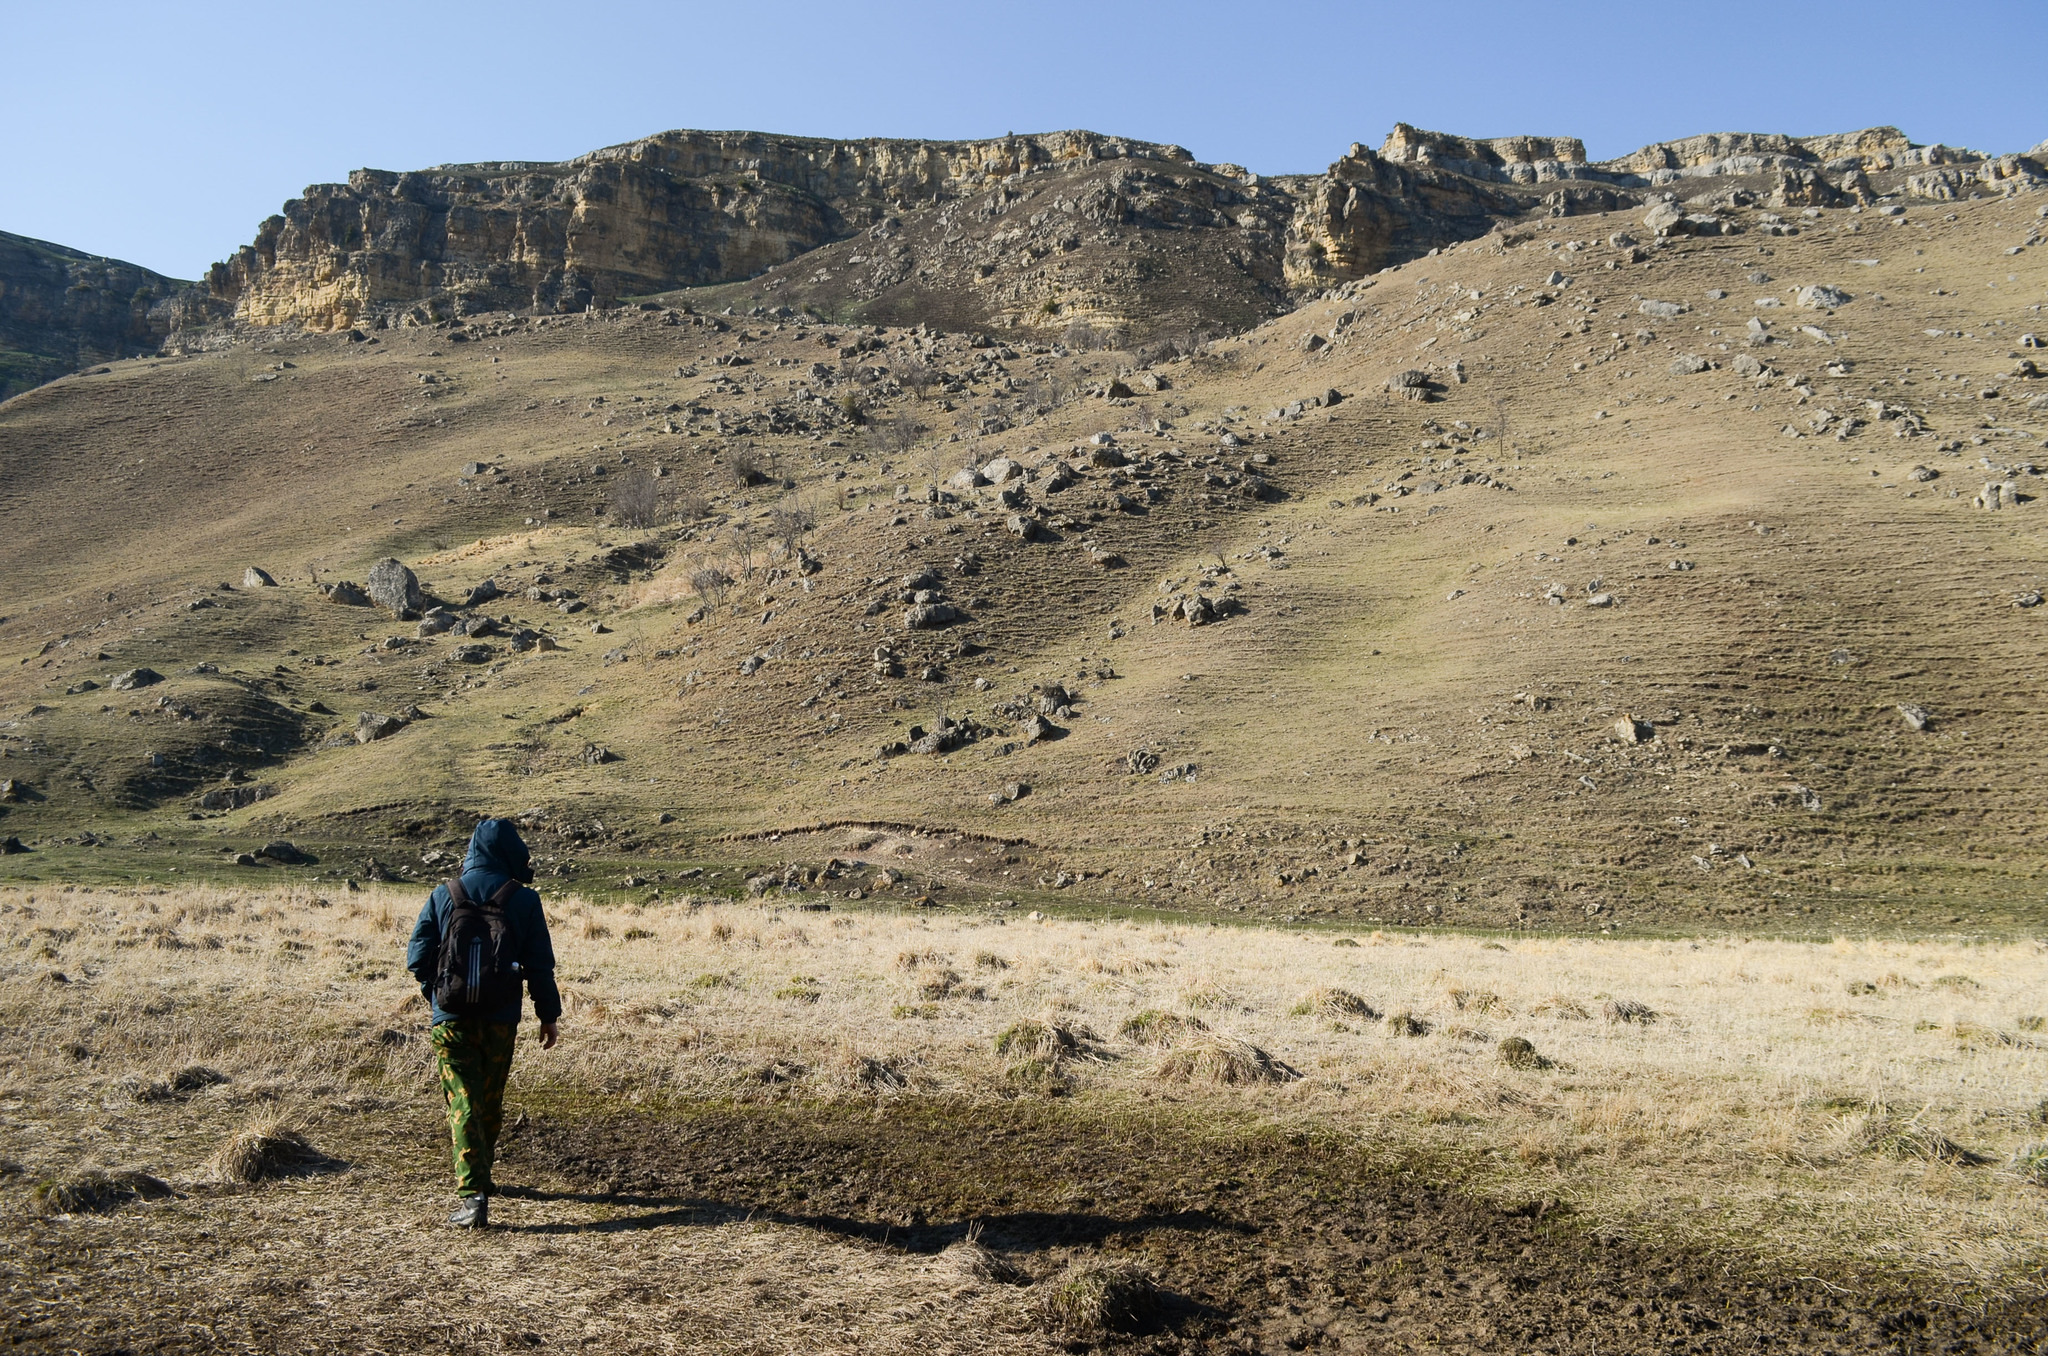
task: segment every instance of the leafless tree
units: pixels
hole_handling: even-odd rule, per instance
[[[707,564],[694,570],[690,576],[690,584],[693,590],[700,598],[714,606],[722,606],[727,593],[735,581],[719,565]]]
[[[610,500],[610,514],[614,523],[631,528],[650,528],[661,520],[661,494],[655,478],[645,469],[634,471],[618,479],[613,488]]]
[[[771,536],[783,545],[792,557],[800,549],[806,534],[814,528],[815,522],[812,515],[801,503],[792,500],[776,507],[770,512],[768,525]]]

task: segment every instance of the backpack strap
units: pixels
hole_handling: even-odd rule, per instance
[[[451,907],[456,907],[468,902],[467,897],[462,885],[460,875],[444,882],[444,887],[448,895]]]
[[[490,902],[493,907],[501,911],[505,909],[518,890],[522,888],[521,883],[516,878],[508,877],[503,885],[493,895]]]

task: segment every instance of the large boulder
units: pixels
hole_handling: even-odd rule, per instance
[[[400,618],[415,617],[425,609],[425,598],[414,573],[395,558],[386,557],[373,565],[368,576],[367,591],[372,601]]]

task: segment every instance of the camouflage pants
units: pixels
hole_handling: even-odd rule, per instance
[[[503,1101],[515,1048],[516,1025],[456,1019],[433,1026],[431,1035],[446,1103],[458,1193],[464,1195],[493,1193],[491,1174],[496,1144],[503,1122]]]

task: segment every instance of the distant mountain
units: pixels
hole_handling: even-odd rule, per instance
[[[173,330],[193,325],[220,310],[195,283],[169,278],[133,264],[84,253],[58,245],[0,231],[0,399],[95,363],[155,350]]]

